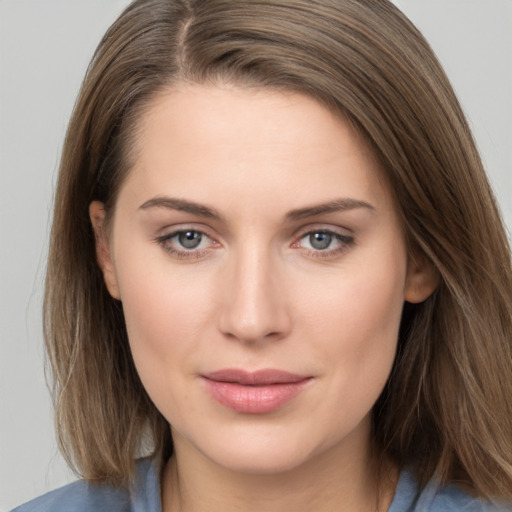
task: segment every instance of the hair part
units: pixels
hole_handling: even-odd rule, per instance
[[[247,87],[288,90],[309,95],[350,122],[370,145],[391,186],[410,250],[428,259],[439,273],[439,289],[421,305],[405,304],[396,358],[390,378],[372,413],[374,451],[401,466],[411,466],[422,485],[435,475],[443,481],[463,484],[480,497],[512,497],[512,277],[509,246],[495,201],[462,110],[445,75],[428,44],[414,26],[388,0],[278,0],[238,1],[136,0],[123,12],[101,41],[85,77],[66,136],[57,187],[47,275],[44,311],[45,340],[54,378],[54,395],[59,444],[67,460],[84,478],[121,485],[131,480],[135,455],[148,451],[163,461],[173,452],[169,425],[150,400],[136,372],[130,352],[121,303],[109,296],[96,260],[94,235],[87,211],[92,200],[104,202],[108,220],[114,214],[117,195],[136,155],[138,121],[156,96],[164,90],[182,83],[212,84],[227,83]]]

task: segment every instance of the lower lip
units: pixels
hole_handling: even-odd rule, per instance
[[[271,412],[279,409],[289,402],[299,394],[311,379],[307,378],[297,382],[262,385],[243,385],[236,383],[216,381],[205,378],[206,387],[215,400],[224,406],[237,412],[246,413],[259,414]]]

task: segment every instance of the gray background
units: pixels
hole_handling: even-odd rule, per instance
[[[49,396],[44,379],[40,313],[53,185],[66,126],[80,82],[92,53],[102,34],[126,4],[128,0],[0,0],[0,512],[73,479],[56,450]],[[512,0],[397,0],[398,4],[426,35],[447,70],[470,121],[508,226],[512,226]]]

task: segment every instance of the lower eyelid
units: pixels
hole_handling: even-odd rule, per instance
[[[209,250],[221,247],[221,244],[200,229],[196,229],[185,227],[184,228],[175,230],[170,233],[155,237],[154,241],[159,245],[167,252],[175,257],[183,259],[190,258],[200,258],[206,254]],[[349,247],[355,243],[354,237],[349,235],[340,233],[336,231],[327,229],[314,229],[303,233],[295,239],[291,246],[294,248],[301,248],[312,256],[319,258],[327,258],[339,255],[349,249]],[[190,249],[182,248],[171,240],[178,235],[188,231],[192,231],[199,234],[209,241],[206,247],[194,248]],[[300,242],[307,236],[317,233],[322,233],[330,235],[338,242],[334,248],[317,249],[301,246]]]
[[[311,230],[301,235],[292,246],[293,247],[301,249],[307,252],[308,256],[321,259],[323,258],[327,259],[339,256],[349,249],[355,242],[354,237],[336,232],[337,231],[317,229],[319,230]],[[338,242],[334,248],[320,249],[316,249],[308,247],[301,247],[300,242],[304,237],[316,233],[323,233],[331,235]]]
[[[199,229],[194,229],[185,227],[181,229],[176,229],[170,233],[156,237],[154,240],[161,248],[176,259],[199,259],[206,255],[209,250],[219,248],[220,244],[206,233]],[[191,231],[199,234],[208,241],[207,247],[203,247],[188,249],[180,246],[171,240],[179,235]]]
[[[305,248],[304,250],[308,251],[309,253],[314,255],[318,257],[331,257],[342,253],[349,249],[349,247],[354,244],[351,242],[341,242],[333,248],[323,249],[315,249]]]

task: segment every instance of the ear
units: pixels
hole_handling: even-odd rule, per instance
[[[89,214],[95,236],[96,257],[103,274],[104,280],[107,288],[111,296],[120,301],[120,296],[116,273],[110,250],[110,242],[105,229],[105,211],[104,204],[99,201],[92,201],[89,206]]]
[[[437,271],[431,262],[423,255],[413,254],[409,256],[405,289],[405,300],[411,303],[420,303],[426,300],[434,291],[438,284],[438,275]]]

